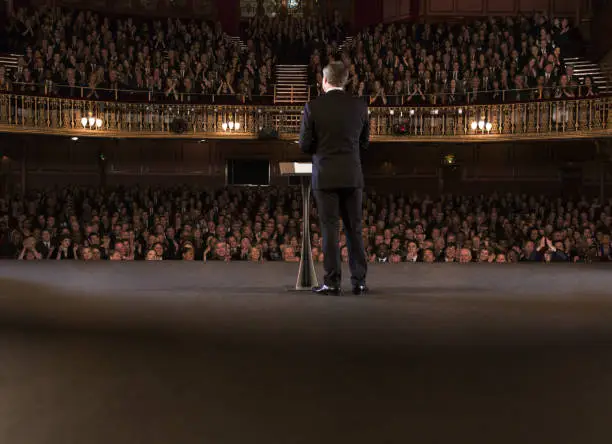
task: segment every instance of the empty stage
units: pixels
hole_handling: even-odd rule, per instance
[[[384,265],[371,267],[369,283],[374,292],[366,297],[326,297],[284,290],[295,283],[296,264],[147,262],[135,263],[73,263],[52,261],[38,263],[0,262],[0,441],[13,444],[54,443],[249,443],[439,443],[590,443],[607,442],[612,406],[612,269],[605,266],[568,265]]]

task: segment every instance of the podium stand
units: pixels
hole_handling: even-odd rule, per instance
[[[312,175],[312,163],[287,162],[280,162],[280,171],[282,176],[293,177],[299,177],[301,185],[301,191],[303,203],[303,224],[302,251],[297,281],[295,288],[296,291],[311,291],[312,287],[319,286],[313,262],[310,235],[310,224],[309,220],[310,210],[309,204],[310,202]]]

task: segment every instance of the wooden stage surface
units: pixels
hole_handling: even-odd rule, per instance
[[[609,443],[612,412],[612,267],[601,265],[483,265],[412,264],[372,266],[368,281],[374,292],[366,297],[326,297],[284,290],[295,282],[296,264],[147,262],[135,263],[50,263],[0,262],[0,442],[15,444],[142,444],[195,443],[231,444],[396,443]]]

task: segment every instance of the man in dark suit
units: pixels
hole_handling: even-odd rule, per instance
[[[323,88],[325,94],[305,105],[300,134],[300,147],[303,152],[313,156],[313,189],[318,209],[323,239],[324,266],[325,270],[324,285],[313,289],[315,293],[336,295],[340,294],[341,278],[341,260],[339,246],[338,218],[342,218],[347,241],[353,293],[359,295],[367,293],[366,280],[367,265],[362,235],[362,193],[364,182],[361,166],[360,149],[366,149],[369,142],[369,122],[367,106],[364,102],[345,93],[343,89],[348,79],[348,71],[342,62],[331,62],[323,71]]]
[[[53,243],[51,238],[51,234],[49,230],[44,229],[41,234],[42,239],[38,242],[36,246],[36,250],[40,253],[43,259],[47,259],[55,247],[54,243]]]

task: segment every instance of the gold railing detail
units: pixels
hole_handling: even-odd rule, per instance
[[[9,94],[0,94],[0,131],[11,132],[42,133],[106,137],[131,137],[256,138],[262,129],[274,129],[282,139],[295,139],[299,132],[303,106],[213,105],[110,102]],[[494,141],[503,138],[542,138],[603,137],[612,136],[612,115],[610,108],[612,96],[577,100],[509,103],[488,105],[401,107],[370,107],[370,129],[373,140],[413,141],[432,139],[443,141],[470,140]],[[102,120],[102,126],[86,129],[81,124],[82,118],[92,116]],[[177,122],[181,122],[180,128],[177,133]]]

